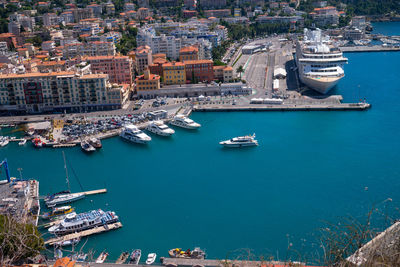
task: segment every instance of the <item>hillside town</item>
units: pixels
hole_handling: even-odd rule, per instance
[[[241,94],[246,81],[242,79],[243,66],[238,66],[237,61],[249,48],[243,46],[249,38],[262,38],[273,33],[291,34],[300,32],[303,28],[311,25],[323,28],[345,40],[355,42],[364,38],[370,27],[365,16],[351,16],[342,2],[336,6],[329,5],[328,1],[270,1],[248,0],[238,1],[216,0],[168,0],[152,1],[146,0],[128,1],[67,1],[45,2],[12,0],[2,2],[0,44],[0,112],[4,115],[15,115],[37,113],[99,111],[120,109],[129,105],[130,101],[140,98],[155,98],[159,96],[176,97],[189,97],[207,94],[207,86],[211,84],[224,85],[230,93]],[[268,49],[270,42],[250,48],[250,53],[254,53],[257,48]],[[216,95],[222,92],[217,90],[210,95]]]

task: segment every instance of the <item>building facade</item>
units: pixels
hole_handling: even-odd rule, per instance
[[[188,46],[180,49],[179,60],[182,62],[188,60],[198,60],[199,58],[199,48],[195,46]]]
[[[136,90],[138,94],[142,91],[151,91],[160,89],[160,76],[159,76],[155,74],[151,74],[149,70],[145,70],[144,74],[136,77],[135,81],[136,83]]]
[[[163,74],[164,84],[168,85],[177,84],[184,84],[186,80],[185,65],[181,62],[170,62],[162,65],[163,69]]]
[[[108,81],[108,75],[104,74],[98,74],[78,75],[73,72],[54,72],[50,73],[36,73],[16,74],[0,75],[0,110],[3,112],[18,112],[36,113],[54,111],[65,112],[76,112],[117,109],[121,107],[128,98],[129,93],[127,89],[121,86],[112,86]]]
[[[188,61],[184,61],[185,68],[186,74],[186,79],[192,82],[192,83],[203,82],[211,82],[214,78],[213,65],[213,61],[211,60],[190,60]]]
[[[77,43],[65,44],[62,50],[63,54],[63,57],[67,59],[69,58],[73,58],[77,56],[114,56],[116,51],[115,44],[112,42],[93,41],[95,42],[79,43]]]
[[[97,56],[93,57],[88,57],[83,60],[89,63],[91,67],[91,71],[94,73],[101,73],[108,74],[109,80],[112,83],[123,84],[127,84],[131,85],[133,81],[132,77],[133,69],[133,64],[131,59],[127,56]]]
[[[135,58],[136,70],[138,74],[142,74],[143,73],[145,69],[147,69],[150,64],[152,64],[152,49],[148,46],[144,45],[146,46],[139,46],[136,51]]]

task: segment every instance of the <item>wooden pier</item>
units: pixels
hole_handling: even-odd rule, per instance
[[[79,232],[66,235],[58,237],[52,238],[46,241],[45,242],[46,245],[54,245],[55,243],[73,239],[75,238],[79,238],[108,231],[117,229],[122,227],[122,223],[121,222],[117,222],[117,223],[110,224],[100,227],[98,227]]]
[[[79,192],[84,194],[87,195],[91,195],[105,193],[107,192],[107,189],[97,189],[99,190],[94,190],[83,192]]]

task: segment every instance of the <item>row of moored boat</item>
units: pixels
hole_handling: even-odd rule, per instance
[[[129,124],[124,126],[120,136],[125,139],[136,143],[145,144],[151,141],[151,137],[142,131],[136,126],[132,124]],[[154,121],[150,122],[146,129],[148,131],[155,134],[162,136],[170,136],[176,132],[161,121],[157,120],[159,121]],[[182,115],[176,115],[170,122],[170,124],[179,127],[187,129],[198,129],[201,125],[186,117]]]

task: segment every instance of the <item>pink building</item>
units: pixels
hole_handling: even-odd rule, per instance
[[[108,74],[111,83],[124,84],[132,84],[132,76],[133,66],[132,59],[127,56],[94,56],[90,57],[83,58],[83,60],[91,64],[91,71],[94,73],[101,73]]]

